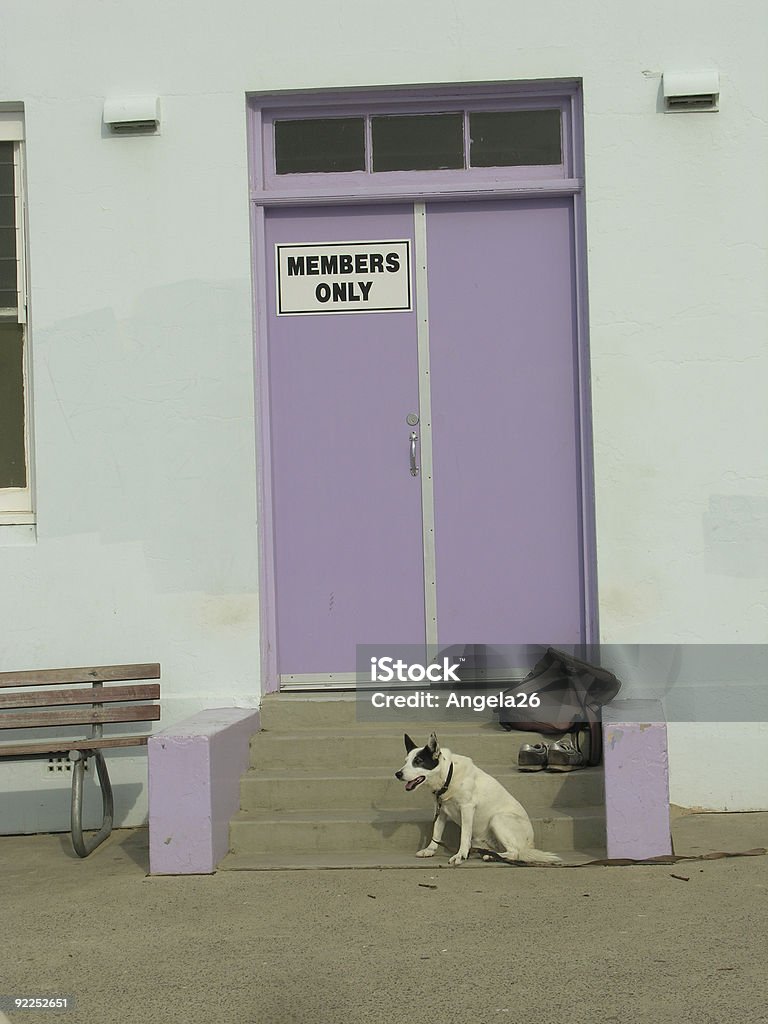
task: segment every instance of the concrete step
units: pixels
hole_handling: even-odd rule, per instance
[[[400,717],[370,717],[370,707],[363,716],[354,694],[312,695],[283,694],[266,697],[261,708],[263,731],[251,738],[251,766],[241,780],[241,810],[230,824],[230,853],[221,868],[258,870],[321,867],[379,867],[440,866],[458,846],[458,828],[450,824],[444,837],[449,848],[426,862],[413,856],[431,836],[434,804],[427,793],[407,793],[394,776],[406,757],[402,734],[407,731],[417,743],[424,743],[433,729],[444,748],[468,756],[497,779],[524,804],[532,819],[538,847],[585,860],[600,856],[605,844],[602,767],[570,773],[519,773],[516,756],[523,743],[553,740],[535,733],[505,732],[487,712],[477,717],[431,716],[400,711]]]
[[[421,796],[406,792],[403,783],[394,778],[394,774],[378,768],[370,767],[355,769],[300,768],[290,769],[251,769],[242,777],[240,806],[242,811],[288,811],[306,809],[412,810],[417,800],[423,803]],[[546,772],[522,773],[507,765],[486,765],[486,770],[501,782],[524,806],[597,805],[603,801],[603,768],[589,768],[569,773]]]
[[[355,726],[350,728],[320,729],[297,731],[291,733],[263,731],[252,737],[250,747],[250,763],[252,767],[272,769],[311,766],[316,768],[377,767],[384,772],[390,767],[393,773],[403,765],[405,754],[402,725],[393,724],[391,728]],[[456,753],[471,757],[482,769],[489,765],[516,766],[518,750],[523,744],[543,740],[550,743],[554,737],[545,738],[536,733],[506,732],[495,723],[481,726],[461,727],[451,724],[435,727],[440,744]],[[429,734],[426,730],[420,733],[409,733],[415,742],[426,742]]]
[[[448,862],[451,851],[439,850],[433,858],[425,859],[415,857],[413,852],[395,851],[347,851],[281,854],[239,852],[228,854],[219,866],[219,870],[241,871],[252,870],[333,870],[343,869],[372,870],[395,869],[420,869],[425,872],[423,884],[431,888],[437,887],[431,883],[439,871],[444,869],[455,870]],[[605,858],[605,848],[586,848],[582,850],[559,851],[564,866],[577,867]],[[509,870],[510,866],[501,862],[483,862],[479,855],[473,853],[468,860],[461,865],[461,869]],[[526,866],[525,870],[550,870],[549,867]]]
[[[378,810],[368,811],[340,810],[240,812],[232,821],[230,827],[230,851],[234,854],[263,855],[334,853],[372,851],[414,853],[429,841],[433,817],[432,804],[412,810]],[[536,844],[540,849],[556,851],[600,847],[604,845],[605,822],[603,808],[598,806],[527,808],[533,822]],[[444,836],[445,844],[454,851],[458,846],[458,829],[450,822]]]
[[[270,694],[263,699],[260,711],[264,730],[291,732],[304,729],[330,729],[338,727],[364,725],[414,731],[426,738],[436,723],[449,723],[456,728],[473,728],[484,725],[499,726],[491,711],[449,710],[421,710],[414,712],[407,709],[396,710],[374,709],[371,704],[372,691],[361,691],[357,693],[304,695],[300,694]],[[437,694],[444,705],[444,691],[437,690]],[[492,692],[498,692],[494,686]]]

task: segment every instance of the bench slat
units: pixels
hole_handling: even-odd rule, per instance
[[[160,695],[160,684],[151,683],[126,686],[92,687],[77,690],[31,691],[8,693],[0,693],[0,729],[3,723],[2,708],[25,708],[114,702],[123,701],[156,700]]]
[[[156,705],[140,705],[136,706],[118,706],[110,708],[95,709],[60,710],[12,713],[0,713],[0,729],[52,727],[62,726],[135,721],[151,721],[160,719],[160,707]]]
[[[41,742],[0,745],[0,758],[17,756],[29,754],[57,754],[66,753],[70,750],[76,750],[127,747],[146,745],[149,736],[122,736],[116,737],[85,739],[76,738],[62,739],[52,739],[46,742]]]
[[[142,664],[60,669],[0,673],[0,687],[11,687],[67,684],[154,679],[160,678],[160,665],[156,663]]]

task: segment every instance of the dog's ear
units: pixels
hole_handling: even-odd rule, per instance
[[[430,736],[428,744],[428,748],[435,759],[439,758],[440,752],[440,747],[437,738],[436,734],[433,732]]]
[[[404,738],[406,753],[410,753],[414,749],[416,749],[417,745],[409,736],[408,734],[404,734]]]

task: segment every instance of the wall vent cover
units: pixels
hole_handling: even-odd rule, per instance
[[[157,133],[160,123],[160,104],[159,97],[151,96],[139,96],[108,99],[104,102],[103,122],[113,134],[138,134]]]
[[[713,112],[719,110],[719,73],[715,71],[697,71],[693,72],[663,72],[663,91],[665,112]]]

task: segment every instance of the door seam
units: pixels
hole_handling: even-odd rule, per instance
[[[429,342],[429,307],[427,259],[426,203],[414,203],[414,257],[419,387],[420,445],[421,465],[422,525],[424,576],[425,629],[427,647],[431,657],[437,654],[438,638],[436,562],[432,435],[432,407]]]

